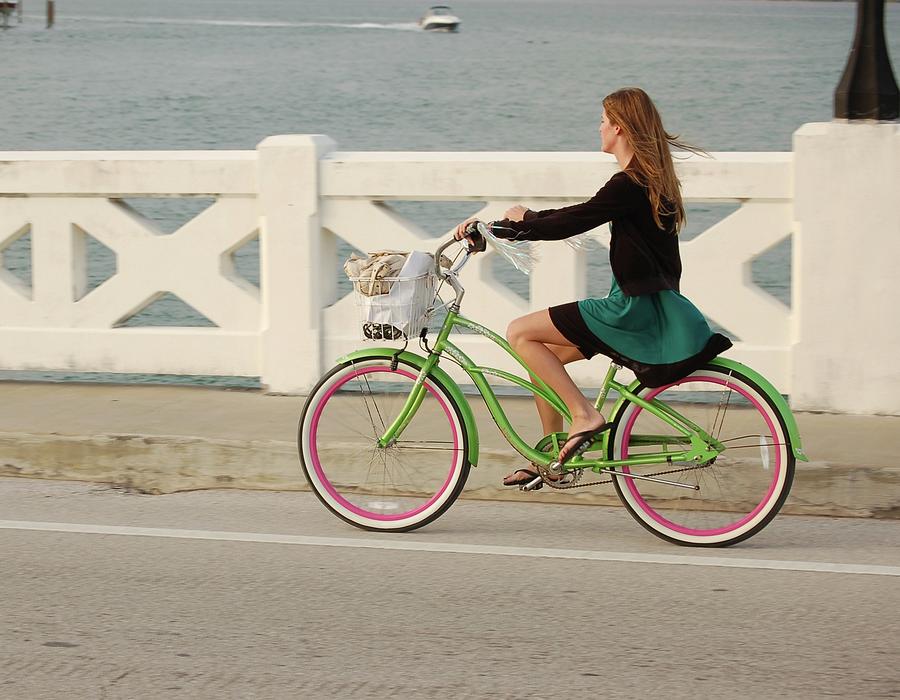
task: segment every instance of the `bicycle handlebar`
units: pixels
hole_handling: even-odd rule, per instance
[[[471,245],[467,245],[467,251],[471,254],[485,251],[487,246],[487,239],[483,232],[486,226],[483,222],[477,221],[472,221],[466,226],[465,231],[467,236],[471,237]]]
[[[466,250],[465,254],[460,262],[448,271],[453,274],[458,273],[467,262],[471,256],[479,252],[485,252],[487,245],[487,239],[482,230],[487,227],[483,222],[477,221],[473,221],[468,224],[465,229],[467,236],[472,238],[472,244],[466,246]],[[461,242],[454,238],[451,238],[437,249],[434,255],[435,261],[435,274],[440,277],[445,274],[440,265],[441,254],[452,244]]]

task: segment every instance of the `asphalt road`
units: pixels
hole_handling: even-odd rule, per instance
[[[3,594],[0,610],[0,698],[500,698],[689,697],[740,698],[900,697],[900,522],[781,516],[752,540],[724,551],[677,548],[649,535],[621,509],[536,503],[459,502],[439,521],[413,534],[387,535],[359,531],[332,517],[311,494],[223,491],[147,496],[90,484],[1,479],[0,488],[0,548]]]

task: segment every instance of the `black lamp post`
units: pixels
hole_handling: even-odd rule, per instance
[[[836,89],[834,100],[834,117],[852,120],[869,119],[887,121],[900,119],[900,92],[894,77],[886,44],[884,30],[884,0],[858,0],[857,24],[855,38],[842,79]]]

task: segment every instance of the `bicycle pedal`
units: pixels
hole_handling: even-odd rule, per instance
[[[521,491],[534,491],[538,490],[542,488],[544,484],[543,479],[540,475],[529,482],[523,484],[520,488]]]

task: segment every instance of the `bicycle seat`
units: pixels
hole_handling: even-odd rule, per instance
[[[670,384],[690,374],[720,354],[731,348],[733,344],[731,340],[722,334],[714,333],[700,352],[684,360],[667,364],[644,364],[622,357],[612,357],[615,361],[632,370],[640,382],[648,387],[654,388]]]

